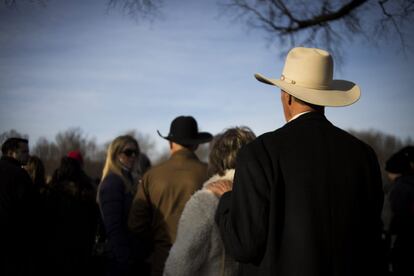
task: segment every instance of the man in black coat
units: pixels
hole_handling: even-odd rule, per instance
[[[211,185],[210,190],[221,197],[216,216],[226,251],[241,263],[239,275],[296,275],[300,276],[347,275],[380,275],[382,264],[381,243],[383,194],[380,171],[376,155],[369,146],[330,123],[324,115],[324,106],[345,106],[356,102],[360,96],[360,89],[355,83],[341,80],[333,80],[333,60],[329,53],[320,49],[294,48],[288,53],[281,79],[268,79],[260,75],[255,75],[258,80],[281,88],[281,101],[287,123],[282,127],[259,137],[239,152],[232,192],[229,183],[218,182]]]
[[[0,262],[0,275],[31,275],[34,271],[34,244],[38,236],[35,234],[39,226],[35,222],[38,199],[35,187],[26,171],[21,167],[27,163],[29,156],[28,140],[20,138],[9,138],[2,144],[2,156],[0,160],[0,248],[1,255]]]
[[[414,171],[410,164],[412,161],[412,147],[405,147],[391,156],[387,161],[385,165],[385,169],[389,179],[392,184],[389,195],[390,205],[392,213],[392,217],[389,230],[392,237],[393,244],[391,246],[391,260],[394,276],[414,275],[414,191]]]

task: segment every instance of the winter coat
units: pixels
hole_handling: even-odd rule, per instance
[[[91,183],[90,179],[82,174],[73,176],[68,175],[54,179],[49,183],[42,196],[44,223],[47,227],[46,241],[44,245],[46,251],[45,256],[44,272],[48,275],[73,275],[85,271],[87,266],[91,262],[92,254],[92,249],[94,244],[98,218],[99,214],[98,207],[95,201],[95,190]]]
[[[31,275],[35,273],[36,257],[40,245],[37,243],[40,225],[39,224],[39,195],[27,172],[21,168],[20,164],[16,159],[6,156],[2,156],[0,160],[0,250],[1,254],[0,263],[0,275]]]
[[[414,174],[399,176],[392,185],[390,192],[390,200],[392,215],[390,230],[391,234],[395,236],[395,242],[393,245],[391,257],[392,256],[393,270],[396,275],[414,275],[414,267],[413,263],[414,257]]]
[[[237,268],[237,263],[229,256],[226,257],[218,228],[214,220],[214,216],[218,203],[218,198],[211,192],[204,187],[209,184],[218,180],[228,180],[233,181],[234,174],[234,170],[227,170],[224,176],[215,175],[205,182],[203,189],[195,193],[187,203],[184,209],[178,225],[177,236],[176,240],[171,249],[165,265],[164,276],[172,276],[176,275],[185,276],[190,276],[194,275],[203,276],[225,276],[235,275]]]
[[[114,264],[113,265],[116,268],[111,268],[114,274],[122,275],[129,269],[128,265],[132,260],[132,252],[135,241],[132,234],[128,229],[127,221],[133,197],[132,191],[127,190],[122,178],[118,174],[110,173],[102,181],[98,190],[99,202],[102,218],[105,227],[109,248],[109,257]],[[125,177],[129,176],[125,172]],[[118,266],[118,272],[115,271]]]
[[[236,169],[233,190],[224,194],[220,200],[216,215],[226,252],[240,262],[240,275],[316,276],[333,275],[379,275],[383,257],[381,253],[381,213],[383,201],[383,195],[380,170],[375,153],[369,146],[342,130],[331,124],[322,113],[312,112],[302,115],[273,132],[262,135],[239,152]]]
[[[150,169],[144,176],[133,202],[128,222],[130,230],[138,236],[151,240],[153,244],[153,252],[151,258],[151,263],[152,275],[162,275],[163,267],[169,251],[175,240],[178,221],[181,215],[185,205],[193,193],[200,189],[202,185],[207,178],[207,165],[199,160],[193,152],[187,149],[182,149],[172,155],[170,159],[163,163]]]

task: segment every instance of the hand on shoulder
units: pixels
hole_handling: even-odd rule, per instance
[[[224,193],[232,190],[232,185],[233,185],[232,181],[228,180],[218,180],[207,185],[206,188],[206,189],[210,191],[218,197],[221,197]]]

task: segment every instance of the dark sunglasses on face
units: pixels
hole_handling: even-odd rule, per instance
[[[138,151],[133,149],[126,149],[121,153],[124,153],[127,157],[131,157],[133,155],[138,156]]]

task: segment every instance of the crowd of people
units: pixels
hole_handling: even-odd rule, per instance
[[[384,166],[393,188],[384,195],[379,162],[371,147],[330,123],[324,114],[325,106],[345,106],[355,103],[360,97],[360,87],[349,81],[333,79],[333,62],[330,54],[322,49],[296,47],[288,53],[281,77],[275,80],[256,74],[258,81],[279,87],[286,124],[278,129],[257,137],[249,127],[230,127],[215,135],[199,131],[196,119],[191,116],[178,116],[171,123],[168,135],[158,134],[169,143],[170,159],[154,166],[141,152],[138,141],[130,135],[117,136],[109,145],[101,178],[97,183],[84,172],[82,152],[75,148],[60,159],[60,164],[47,183],[42,160],[29,154],[28,140],[14,137],[3,142],[0,169],[0,275],[163,275],[167,276],[208,275],[414,275],[414,146],[404,147],[389,158]],[[203,143],[211,143],[208,163],[201,162],[194,151]],[[389,201],[392,217],[389,227],[385,228],[381,218],[384,201]]]

